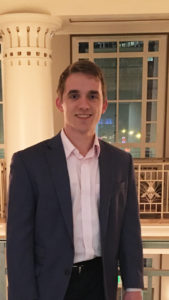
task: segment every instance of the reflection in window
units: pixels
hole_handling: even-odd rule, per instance
[[[120,62],[119,79],[120,80],[119,85],[120,90],[119,91],[119,98],[120,100],[124,100],[141,99],[142,97],[142,72],[143,58],[120,58]]]
[[[104,76],[106,84],[107,94],[108,99],[111,100],[115,100],[116,98],[116,93],[117,75],[117,59],[115,58],[100,58],[98,59],[94,59],[94,62],[102,69]]]
[[[87,42],[79,42],[79,53],[88,53],[89,51],[89,43]]]
[[[131,148],[131,151],[130,152],[134,159],[135,158],[140,158],[141,154],[140,148]]]
[[[152,79],[154,80],[148,80],[147,89],[147,99],[157,99],[158,87],[158,80],[156,79]]]
[[[146,121],[157,121],[157,103],[155,102],[149,102],[148,101],[147,106]]]
[[[0,144],[3,144],[4,142],[3,126],[3,108],[1,103],[0,106]]]
[[[112,103],[109,103],[106,111],[102,116],[98,124],[97,129],[97,133],[100,138],[112,144],[113,143],[116,141],[116,104]]]
[[[148,46],[148,51],[155,51],[153,52],[158,51],[159,51],[159,41],[158,40],[156,41],[149,41]]]
[[[156,142],[156,124],[152,123],[150,124],[146,124],[146,142]]]
[[[158,77],[158,57],[149,57],[148,60],[148,77]]]
[[[119,51],[122,52],[141,52],[143,51],[143,47],[144,45],[143,41],[121,41],[123,42],[119,42]]]
[[[94,42],[94,53],[108,53],[117,52],[117,42]]]
[[[119,142],[123,144],[128,143],[140,143],[141,137],[141,103],[120,103],[119,106],[119,132]]]
[[[145,150],[145,157],[148,158],[156,157],[156,153],[155,148],[148,148],[148,146]]]

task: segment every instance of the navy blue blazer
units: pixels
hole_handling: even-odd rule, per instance
[[[7,229],[7,260],[9,285],[8,292],[9,300],[63,300],[70,278],[74,255],[72,208],[69,179],[66,160],[60,134],[52,138],[14,154],[11,165]],[[101,151],[99,157],[100,179],[100,198],[99,215],[101,239],[101,244],[106,300],[116,300],[118,264],[119,261],[123,284],[124,288],[143,288],[142,261],[142,248],[138,208],[134,175],[131,155],[100,140]]]

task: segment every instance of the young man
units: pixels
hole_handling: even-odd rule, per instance
[[[116,300],[118,265],[119,261],[124,290],[124,300],[141,300],[142,278],[142,251],[138,210],[132,160],[130,155],[98,139],[95,134],[95,128],[102,114],[107,109],[107,102],[103,77],[99,68],[93,63],[89,61],[79,61],[68,67],[60,77],[56,105],[63,114],[64,118],[64,128],[56,137],[14,154],[11,166],[11,170],[9,194],[9,208],[7,230],[7,252],[9,287],[9,300]]]

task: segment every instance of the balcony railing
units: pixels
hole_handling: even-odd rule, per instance
[[[157,162],[141,163],[135,162],[135,170],[137,189],[138,193],[138,197],[140,212],[140,219],[159,219],[164,220],[169,219],[169,162]]]
[[[169,162],[159,162],[135,162],[135,168],[136,182],[138,193],[138,197],[140,212],[140,219],[154,219],[165,220],[169,219]],[[2,158],[0,161],[0,219],[6,218],[6,171],[5,162]]]
[[[0,219],[5,219],[6,217],[6,168],[4,159],[0,159]]]

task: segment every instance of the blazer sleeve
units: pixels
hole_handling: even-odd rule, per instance
[[[131,156],[129,154],[129,159],[130,159],[128,176],[127,195],[126,204],[123,223],[122,228],[120,242],[120,255],[119,253],[120,268],[122,279],[123,285],[125,289],[130,288],[143,288],[143,263],[142,246],[140,224],[138,206],[137,194],[136,189],[134,171],[133,164]]]
[[[38,298],[37,291],[34,268],[34,226],[35,204],[35,197],[32,183],[31,182],[30,177],[19,152],[12,157],[10,176],[8,209],[7,230],[7,257],[8,279],[8,300],[35,300]]]

